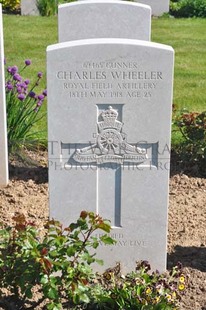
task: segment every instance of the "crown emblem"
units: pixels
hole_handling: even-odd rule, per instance
[[[117,119],[118,115],[118,112],[115,110],[110,106],[109,105],[108,109],[102,112],[101,115],[104,121],[110,120],[114,120],[113,121]]]
[[[100,115],[102,118],[104,120],[97,123],[99,131],[101,131],[107,128],[114,128],[120,132],[123,124],[117,120],[118,116],[118,112],[110,106],[109,105],[108,109],[104,110]]]

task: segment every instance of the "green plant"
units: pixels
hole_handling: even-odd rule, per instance
[[[18,8],[20,4],[20,0],[1,0],[0,3],[2,3],[2,6],[4,10],[13,11],[14,11]]]
[[[41,94],[38,95],[34,92],[39,83],[42,76],[42,72],[38,72],[36,82],[30,87],[30,79],[25,79],[20,75],[25,68],[32,64],[28,58],[25,62],[25,65],[21,71],[19,71],[17,66],[11,66],[7,67],[6,76],[6,81],[5,85],[6,89],[7,122],[8,143],[10,152],[24,145],[28,145],[38,140],[38,133],[32,132],[31,133],[31,129],[35,123],[39,121],[43,116],[39,116],[39,112],[46,96],[48,91],[44,90]]]
[[[99,309],[130,310],[128,309],[137,310],[145,309],[162,310],[177,309],[179,300],[182,292],[185,290],[186,278],[182,271],[182,267],[180,263],[172,269],[170,273],[161,274],[157,271],[152,273],[150,271],[150,264],[146,261],[141,261],[136,263],[136,270],[123,277],[120,273],[116,275],[116,269],[114,268],[107,271],[103,274],[103,279],[99,279],[100,285],[95,285],[92,291],[93,299],[92,306],[87,309]]]
[[[183,142],[177,147],[177,151],[181,156],[183,160],[187,163],[194,164],[198,166],[199,172],[204,173],[206,170],[206,115],[206,111],[201,113],[195,112],[190,112],[185,111],[177,113],[174,119],[174,124],[179,131],[180,131],[183,138]]]
[[[67,3],[72,2],[77,0],[37,0],[37,7],[39,11],[41,16],[49,16],[56,15],[58,11],[58,5],[63,3]]]
[[[39,11],[41,16],[47,16],[56,15],[57,13],[57,11],[58,1],[54,0],[37,0],[37,7]]]
[[[19,309],[34,309],[43,301],[47,308],[51,310],[68,309],[131,310],[141,310],[145,309],[163,310],[178,309],[178,303],[181,293],[185,289],[186,279],[180,264],[172,269],[170,273],[161,274],[157,271],[151,274],[149,262],[143,261],[137,263],[135,272],[131,272],[125,276],[121,274],[120,262],[113,268],[109,268],[102,274],[94,273],[90,265],[95,262],[102,263],[96,256],[95,251],[100,243],[111,245],[115,242],[108,234],[111,228],[108,222],[92,212],[82,211],[77,221],[64,228],[58,221],[52,220],[47,223],[45,236],[40,238],[38,230],[33,223],[27,222],[24,215],[18,214],[13,218],[14,225],[0,229],[0,306],[7,307],[12,304]],[[99,229],[105,232],[101,237],[96,237],[92,234]],[[39,292],[39,300],[33,300],[34,289]],[[10,291],[10,294],[5,294],[4,288]]]
[[[176,0],[170,2],[170,14],[176,17],[206,17],[206,0]]]
[[[91,212],[82,211],[78,220],[65,228],[57,221],[49,221],[46,226],[47,233],[43,240],[39,239],[38,231],[34,224],[26,221],[24,215],[19,214],[13,218],[15,223],[13,227],[8,227],[0,229],[0,287],[9,289],[12,295],[12,299],[19,308],[19,309],[26,304],[31,304],[31,309],[33,309],[46,297],[49,301],[47,304],[47,309],[61,309],[62,305],[62,301],[65,297],[68,304],[76,304],[88,301],[87,293],[88,289],[87,283],[95,276],[90,266],[94,262],[102,263],[103,262],[95,258],[95,253],[90,253],[88,249],[97,249],[100,240],[106,244],[111,244],[115,241],[106,234],[98,238],[91,236],[94,231],[101,229],[107,233],[110,232],[110,225],[99,216]],[[42,299],[35,303],[29,302],[33,295],[32,289],[36,284],[42,294]],[[2,290],[1,296],[4,294]]]

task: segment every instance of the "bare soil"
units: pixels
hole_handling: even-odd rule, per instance
[[[181,302],[181,310],[206,310],[206,179],[195,176],[187,175],[179,170],[178,172],[173,171],[170,181],[169,226],[168,239],[168,269],[180,262],[184,265],[184,270],[188,275],[188,283]],[[38,153],[31,152],[27,152],[26,157],[22,159],[10,158],[10,183],[5,187],[0,187],[0,208],[1,222],[7,224],[11,224],[13,215],[17,212],[23,213],[30,220],[35,221],[42,233],[44,229],[44,224],[48,217],[49,212],[48,207],[48,178],[47,159],[44,152],[39,151]]]

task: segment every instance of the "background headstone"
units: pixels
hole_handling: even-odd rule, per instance
[[[48,65],[47,69],[48,101],[49,166],[50,217],[60,220],[64,225],[69,225],[72,221],[77,219],[82,210],[93,211],[110,220],[113,227],[112,235],[117,241],[117,245],[107,247],[101,246],[98,251],[99,257],[105,260],[105,268],[113,265],[117,261],[121,261],[123,265],[123,271],[133,271],[137,259],[149,260],[153,269],[164,270],[166,265],[168,185],[169,176],[172,87],[173,75],[173,51],[171,47],[144,41],[121,39],[91,39],[60,43],[47,48]]]
[[[21,15],[31,15],[36,16],[34,15],[39,15],[39,11],[37,7],[36,0],[21,0]]]
[[[150,40],[151,26],[151,10],[149,6],[125,1],[105,0],[97,1],[99,0],[89,0],[87,1],[81,1],[60,5],[58,11],[58,22],[59,42],[63,42],[75,40],[95,38],[124,38],[133,39]]]
[[[147,5],[151,6],[152,10],[152,15],[155,16],[160,16],[165,13],[168,13],[169,11],[169,0],[134,0],[134,2],[142,3]]]
[[[0,3],[0,185],[6,185],[8,182],[8,156],[7,137],[6,116],[6,110],[5,91],[5,86],[4,65],[4,59],[3,32],[2,11],[2,6]]]

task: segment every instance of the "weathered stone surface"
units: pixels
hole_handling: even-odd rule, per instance
[[[152,15],[156,16],[160,16],[165,13],[168,13],[169,11],[169,0],[133,0],[136,2],[145,4],[151,6],[152,11]]]
[[[34,0],[21,0],[21,15],[31,15],[36,16],[34,15],[39,15],[39,13],[36,2],[38,1]]]
[[[107,247],[101,246],[97,255],[105,260],[105,268],[112,265],[121,260],[124,271],[131,271],[135,265],[135,261],[141,259],[150,261],[153,269],[165,270],[166,264],[168,183],[169,176],[171,115],[173,68],[173,51],[171,47],[144,41],[121,39],[90,39],[61,43],[48,47],[48,66],[47,70],[48,98],[49,165],[50,209],[50,216],[61,221],[66,225],[77,218],[82,210],[88,210],[96,212],[105,218],[110,219],[113,227],[112,235],[117,241],[117,245]]]
[[[63,42],[82,39],[97,38],[124,38],[131,39],[150,40],[151,24],[151,10],[149,6],[126,1],[110,0],[89,0],[85,1],[81,1],[64,4],[59,6],[58,15],[58,22],[59,42]]]
[[[2,6],[0,3],[0,185],[6,185],[8,182],[8,156],[7,137],[6,116],[6,109],[5,90],[5,86],[4,65],[4,53],[3,38],[3,34],[2,13]]]

